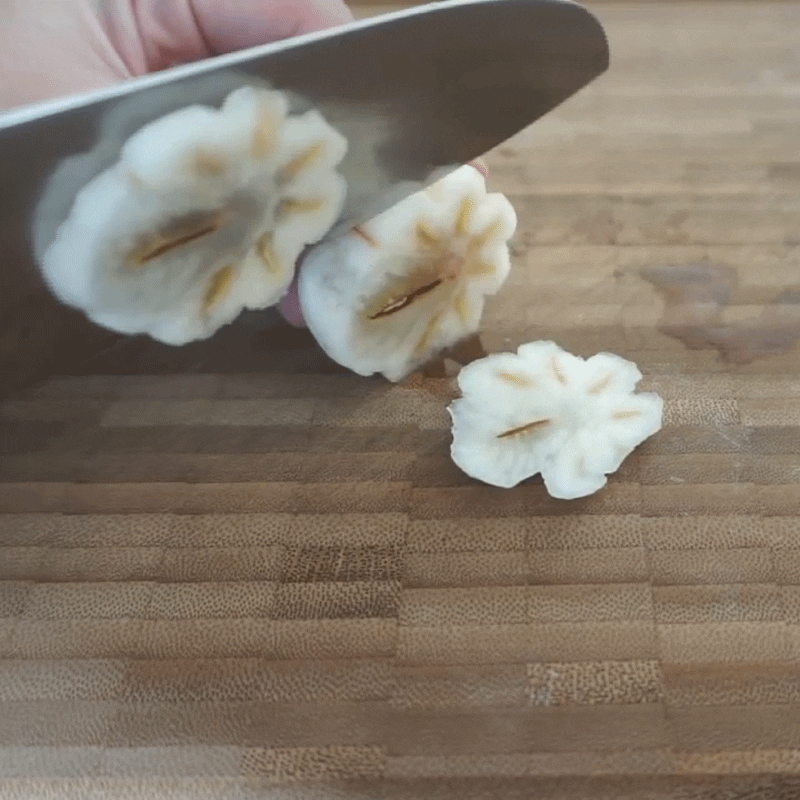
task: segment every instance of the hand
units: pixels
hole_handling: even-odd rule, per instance
[[[137,76],[200,59],[343,24],[353,19],[343,0],[0,0],[0,110],[75,93],[94,90]],[[287,321],[295,325],[303,325],[294,284],[278,308]]]

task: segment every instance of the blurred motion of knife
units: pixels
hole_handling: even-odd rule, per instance
[[[0,274],[0,337],[10,322],[6,318],[23,297],[44,289],[34,258],[34,241],[52,240],[80,188],[116,160],[122,142],[143,125],[176,109],[198,103],[218,105],[230,91],[244,84],[264,85],[287,92],[294,111],[314,107],[347,138],[350,147],[340,169],[348,184],[348,200],[339,222],[329,236],[377,214],[446,171],[482,155],[537,120],[604,72],[608,66],[608,45],[601,25],[587,10],[567,0],[448,0],[363,20],[333,29],[198,62],[123,82],[107,90],[37,104],[0,115],[0,239],[4,264]]]

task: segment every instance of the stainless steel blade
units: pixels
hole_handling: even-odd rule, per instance
[[[244,84],[261,84],[286,91],[297,112],[314,106],[349,139],[349,151],[340,168],[348,183],[349,199],[333,234],[378,213],[447,170],[480,156],[543,116],[608,69],[608,45],[601,25],[587,10],[567,0],[449,0],[352,23],[344,27],[199,62],[119,84],[103,92],[65,98],[0,115],[0,236],[4,263],[0,275],[0,390],[80,361],[102,343],[121,339],[54,301],[39,274],[35,254],[48,246],[82,186],[117,159],[121,143],[141,126],[173,110],[196,103],[218,105],[230,91]]]
[[[0,313],[17,290],[36,281],[32,245],[47,246],[81,186],[114,160],[122,141],[142,125],[177,108],[196,103],[218,104],[233,87],[257,81],[288,92],[296,109],[317,107],[349,140],[349,152],[341,167],[349,186],[349,197],[337,231],[378,213],[445,170],[483,154],[548,112],[604,71],[609,63],[606,38],[598,21],[582,7],[562,0],[476,0],[436,3],[359,22],[338,29],[177,68],[123,84],[105,92],[43,104],[0,117],[0,234],[4,258]]]

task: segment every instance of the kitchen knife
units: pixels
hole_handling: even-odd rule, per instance
[[[339,168],[348,183],[348,198],[341,218],[329,236],[378,213],[445,172],[487,152],[557,106],[608,69],[608,46],[602,26],[585,8],[566,0],[450,0],[382,15],[333,29],[181,66],[125,82],[103,91],[37,104],[0,115],[0,233],[4,266],[0,273],[0,339],[19,314],[11,313],[23,297],[46,290],[35,265],[34,251],[51,242],[80,188],[117,159],[121,144],[137,129],[172,110],[197,103],[218,105],[230,91],[243,84],[259,84],[286,91],[296,112],[314,107],[348,139],[348,153]]]

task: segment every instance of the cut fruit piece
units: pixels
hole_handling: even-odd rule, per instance
[[[122,147],[118,162],[79,191],[69,215],[40,260],[44,276],[57,298],[82,311],[95,322],[122,333],[144,333],[173,346],[207,337],[248,309],[261,309],[276,304],[287,291],[301,250],[323,237],[337,220],[344,203],[347,185],[336,170],[346,152],[347,142],[315,110],[291,117],[283,93],[243,86],[229,95],[220,109],[194,106],[174,112],[138,130]]]
[[[470,165],[459,168],[427,189],[417,192],[382,214],[333,241],[312,248],[299,271],[298,288],[304,320],[322,348],[334,361],[364,376],[380,373],[392,381],[399,381],[441,351],[478,330],[486,296],[495,294],[505,282],[510,266],[508,242],[516,227],[516,214],[505,196],[487,193],[482,172]]]
[[[470,476],[495,486],[510,488],[535,475],[541,474],[548,492],[555,498],[572,499],[592,494],[606,485],[607,475],[617,471],[626,457],[639,445],[662,427],[663,401],[654,393],[633,393],[642,376],[635,364],[618,356],[602,352],[586,360],[566,352],[552,342],[534,342],[520,346],[516,353],[496,353],[465,366],[457,376],[462,396],[449,405],[453,437],[450,454],[457,466]]]

